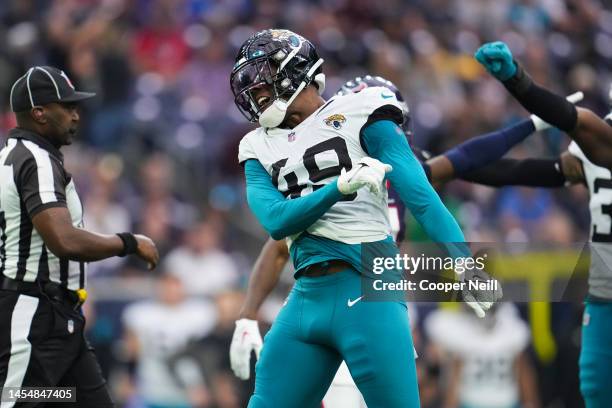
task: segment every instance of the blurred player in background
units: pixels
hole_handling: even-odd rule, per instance
[[[591,215],[591,263],[589,273],[589,289],[583,321],[582,344],[579,364],[580,368],[580,386],[587,408],[600,408],[612,406],[612,330],[610,323],[612,316],[612,174],[612,140],[611,111],[604,121],[588,109],[578,108],[556,95],[534,83],[525,70],[515,61],[507,45],[501,42],[484,44],[476,53],[476,58],[492,75],[496,77],[525,108],[560,129],[566,131],[573,141],[557,162],[559,186],[565,182],[586,184],[590,196],[589,207]],[[539,174],[531,174],[532,179],[538,178]]]
[[[526,352],[530,338],[528,326],[519,316],[516,307],[510,303],[502,303],[493,308],[484,319],[477,319],[465,309],[459,311],[439,309],[430,314],[425,321],[425,331],[443,357],[448,360],[447,389],[444,398],[444,408],[510,408],[523,407],[540,408],[534,372]]]
[[[174,408],[189,407],[196,401],[190,401],[190,397],[173,377],[175,374],[182,378],[180,384],[192,384],[203,384],[203,380],[198,377],[200,371],[195,367],[176,367],[172,371],[169,362],[173,355],[183,348],[191,341],[202,338],[210,332],[216,323],[216,313],[214,305],[206,301],[186,299],[184,287],[178,277],[166,271],[159,277],[157,291],[159,297],[155,300],[146,300],[133,303],[126,308],[123,315],[123,321],[125,329],[125,348],[127,361],[136,362],[134,381],[137,398],[141,398],[144,405],[149,408]]]
[[[367,403],[373,406],[398,407],[418,407],[419,401],[413,349],[405,303],[401,302],[361,302],[361,242],[388,243],[391,257],[398,252],[390,235],[386,195],[380,197],[381,183],[386,172],[402,200],[433,240],[444,245],[451,256],[466,256],[470,254],[460,229],[429,183],[421,166],[412,153],[400,126],[404,120],[401,104],[389,89],[376,87],[324,101],[320,96],[324,83],[320,59],[309,41],[288,30],[265,30],[252,36],[241,46],[231,77],[231,84],[239,109],[252,122],[258,121],[261,127],[243,137],[239,149],[239,162],[244,163],[249,207],[273,238],[291,237],[290,249],[296,272],[297,282],[269,333],[257,369],[255,391],[249,407],[284,406],[318,406],[343,358]],[[466,290],[463,296],[481,317],[501,292],[473,292]],[[482,271],[473,271],[481,274],[477,279],[488,279]]]
[[[492,133],[476,137],[450,150],[442,155],[431,158],[429,153],[413,145],[410,127],[410,111],[402,95],[393,83],[383,78],[368,75],[364,77],[358,77],[344,84],[336,95],[342,95],[359,92],[367,87],[385,87],[395,94],[397,99],[401,103],[404,117],[402,128],[416,156],[422,163],[424,170],[433,185],[437,185],[457,177],[487,185],[493,175],[500,177],[509,169],[515,166],[515,159],[499,159],[511,148],[522,141],[536,129],[540,130],[549,127],[536,117],[522,121],[515,125]],[[241,313],[241,319],[237,321],[230,353],[235,374],[241,379],[248,379],[250,374],[250,357],[253,349],[258,356],[262,343],[256,320],[260,306],[277,284],[281,273],[289,258],[289,253],[285,242],[270,239],[264,246],[254,266],[247,292],[247,298]],[[349,406],[360,407],[363,403],[362,398],[350,375],[346,366],[343,362],[324,400],[326,407]],[[389,218],[393,235],[398,242],[403,240],[405,228],[405,208],[394,189],[389,186]]]
[[[194,408],[214,407],[219,408],[244,408],[247,404],[253,384],[238,382],[236,378],[232,375],[229,358],[226,352],[227,345],[231,340],[235,320],[244,299],[244,293],[232,291],[221,293],[215,297],[217,316],[215,327],[203,338],[190,342],[170,359],[170,366],[175,374],[175,380],[182,385],[190,396]],[[189,377],[184,375],[187,367],[191,370],[195,367],[199,373],[191,378],[204,379],[204,385],[199,381],[190,381]]]

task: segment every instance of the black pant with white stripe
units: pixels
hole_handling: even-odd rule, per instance
[[[92,349],[84,338],[84,318],[80,312],[75,310],[65,303],[50,299],[45,296],[31,296],[8,290],[0,290],[0,388],[5,387],[76,387],[76,403],[66,403],[65,407],[110,407],[114,406],[107,389],[106,384]],[[31,403],[14,403],[1,402],[1,408],[44,406]],[[53,407],[64,405],[53,403]]]

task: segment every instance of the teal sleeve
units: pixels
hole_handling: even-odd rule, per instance
[[[361,138],[361,144],[368,154],[384,163],[392,165],[393,169],[387,176],[403,202],[432,240],[445,246],[451,256],[456,257],[470,255],[464,236],[457,222],[444,205],[428,180],[421,164],[414,155],[402,130],[393,122],[389,120],[379,120],[362,129]]]
[[[305,230],[321,217],[329,208],[343,197],[337,187],[336,180],[305,196],[293,199],[286,199],[273,184],[271,178],[259,161],[252,159],[246,161],[245,166],[246,190],[247,202],[258,220],[273,239],[278,240]]]

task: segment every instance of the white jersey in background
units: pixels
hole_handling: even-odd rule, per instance
[[[349,169],[367,154],[361,144],[360,133],[375,111],[390,105],[398,109],[401,116],[401,107],[393,92],[384,87],[371,87],[356,93],[333,97],[322,107],[293,129],[274,128],[270,129],[259,128],[249,133],[241,140],[239,148],[239,162],[243,163],[249,159],[257,159],[270,175],[274,184],[285,196],[293,198],[306,195],[337,178],[342,168]],[[335,204],[306,231],[311,234],[350,244],[383,240],[390,235],[387,200],[374,196],[365,188]]]
[[[213,297],[224,291],[230,290],[236,286],[239,278],[239,272],[233,258],[229,254],[217,249],[210,249],[203,253],[196,253],[185,247],[178,247],[170,252],[165,259],[165,266],[171,275],[176,276],[181,281],[186,292],[190,296],[200,296]]]
[[[183,348],[191,341],[203,338],[212,330],[216,322],[216,310],[213,304],[205,301],[195,300],[187,300],[179,304],[172,306],[152,301],[145,301],[132,304],[127,307],[123,316],[123,322],[126,328],[136,335],[139,345],[139,352],[136,376],[138,391],[147,403],[170,406],[175,405],[184,405],[188,403],[185,392],[176,382],[168,364],[168,359]]]
[[[589,206],[591,219],[590,250],[591,258],[589,276],[589,294],[603,299],[612,299],[612,173],[609,169],[595,165],[589,160],[576,143],[572,141],[568,148],[569,152],[581,161],[586,182],[590,195]]]
[[[472,408],[514,408],[520,404],[520,394],[516,376],[515,363],[516,359],[529,343],[529,331],[526,323],[520,318],[514,305],[508,303],[501,304],[493,316],[487,315],[487,319],[479,319],[471,313],[440,310],[434,312],[425,320],[425,328],[431,340],[445,352],[459,359],[462,363],[459,395],[460,405]]]

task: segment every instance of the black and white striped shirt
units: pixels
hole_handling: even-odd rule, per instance
[[[73,226],[83,228],[83,212],[81,203],[71,176],[64,168],[62,153],[42,136],[26,130],[16,128],[11,130],[5,146],[0,153],[0,270],[4,276],[15,280],[28,282],[52,280],[72,290],[85,287],[85,264],[58,258],[46,247],[41,237],[33,227],[32,217],[40,211],[53,207],[67,207],[70,213]]]

